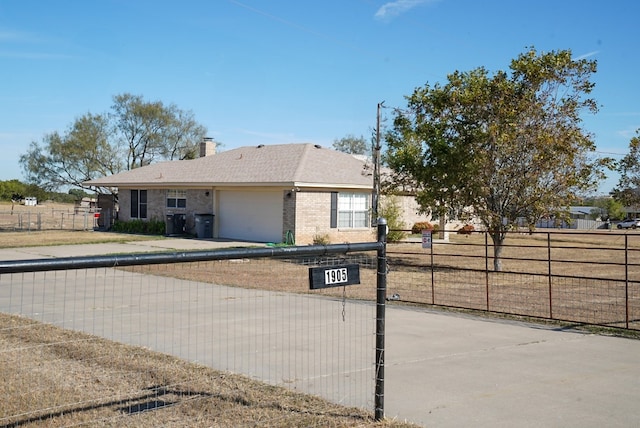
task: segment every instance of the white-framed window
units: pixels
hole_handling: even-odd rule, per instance
[[[336,194],[332,199],[332,203],[336,209],[335,222],[331,227],[346,228],[365,228],[370,226],[369,221],[369,205],[370,193],[341,192]]]
[[[173,189],[169,189],[167,192],[167,208],[186,208],[186,197],[187,193],[186,190]]]
[[[132,218],[147,219],[147,190],[142,190],[132,189],[130,192],[130,202],[131,206],[130,213],[130,217]]]

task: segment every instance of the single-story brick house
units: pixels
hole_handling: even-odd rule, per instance
[[[90,186],[118,188],[119,219],[123,221],[134,219],[167,221],[167,231],[175,233],[187,232],[204,238],[221,238],[262,242],[308,244],[320,237],[327,237],[331,243],[371,241],[375,237],[370,223],[373,178],[371,170],[364,161],[351,155],[312,144],[293,144],[249,146],[218,153],[210,140],[201,144],[201,156],[193,160],[171,161],[158,163],[86,182]],[[415,221],[422,221],[415,208],[415,199],[410,197],[402,201],[408,228]]]

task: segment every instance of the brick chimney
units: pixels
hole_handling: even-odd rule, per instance
[[[213,138],[208,137],[204,137],[201,143],[200,144],[200,157],[204,157],[214,155],[216,154],[216,144],[213,140]]]

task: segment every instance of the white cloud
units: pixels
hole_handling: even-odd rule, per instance
[[[637,130],[640,129],[640,125],[636,127],[630,127],[626,129],[620,130],[617,131],[617,135],[626,139],[630,139],[636,136],[637,136]]]
[[[56,40],[47,40],[35,34],[25,32],[0,30],[0,42],[4,44],[3,50],[0,50],[0,58],[19,59],[35,60],[66,59],[72,58],[71,56],[64,54],[51,53],[32,51],[30,45],[49,45]]]
[[[599,51],[592,51],[574,58],[572,59],[575,61],[577,61],[588,58],[595,55],[599,53]]]
[[[413,8],[421,4],[428,3],[433,3],[438,0],[398,0],[386,3],[379,8],[375,14],[375,18],[381,20],[390,19],[403,13],[408,11]]]
[[[23,32],[19,31],[1,30],[0,33],[0,41],[4,42],[27,43],[38,43],[42,41],[41,38],[32,33]]]
[[[22,59],[35,60],[47,60],[70,59],[73,57],[68,55],[62,54],[56,54],[36,52],[20,52],[0,51],[0,58]]]
[[[0,31],[0,41],[8,41],[21,40],[23,37],[21,33],[5,31]]]

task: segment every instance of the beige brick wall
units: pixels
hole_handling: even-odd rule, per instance
[[[165,204],[164,199],[166,194],[164,190],[147,190],[147,220],[162,219],[164,218],[164,214],[158,209],[158,205],[161,209]],[[131,220],[131,189],[119,189],[118,198],[118,202],[121,208],[118,215],[118,219],[122,221],[127,221]]]
[[[283,233],[282,242],[288,243],[287,242],[289,231],[293,236],[295,242],[296,240],[295,234],[296,226],[296,208],[297,194],[299,193],[289,190],[285,190],[287,191],[283,191]]]
[[[335,244],[340,243],[363,242],[370,242],[375,239],[375,234],[374,230],[370,228],[348,229],[330,228],[331,210],[331,191],[304,191],[295,193],[295,217],[296,223],[295,236],[296,244],[303,245],[308,244],[312,244],[317,237],[327,237],[330,243]]]
[[[282,242],[287,242],[287,235],[291,232],[297,245],[312,244],[316,238],[326,236],[331,244],[358,242],[370,242],[375,240],[375,228],[342,229],[330,227],[331,207],[331,191],[299,191],[283,190],[283,231]],[[166,220],[167,214],[185,214],[187,233],[195,234],[195,214],[213,213],[213,192],[205,189],[187,189],[187,205],[185,209],[175,208],[170,209],[166,207],[166,189],[149,189],[147,193],[148,201],[148,219]],[[119,219],[125,221],[130,220],[130,189],[120,189],[119,200],[120,206],[124,208],[119,214]],[[408,221],[413,221],[415,217],[415,198],[402,198],[404,214],[411,213],[408,217]],[[406,227],[411,228],[412,223],[408,223]]]
[[[430,221],[432,216],[418,213],[419,207],[414,196],[395,196],[396,200],[398,203],[402,211],[402,219],[405,224],[405,229],[411,229],[414,223],[421,222]],[[383,195],[381,198],[381,203],[384,203],[386,197]]]
[[[185,214],[186,224],[185,228],[187,233],[195,234],[195,214],[209,214],[213,213],[213,201],[212,192],[205,189],[188,189],[186,195],[186,208],[166,208],[166,201],[167,189],[147,189],[147,220],[158,220],[165,221],[167,214]],[[130,213],[131,194],[130,189],[121,189],[118,196],[120,206],[124,208],[119,211],[119,220],[126,221],[131,220]]]
[[[166,214],[163,209],[166,204],[166,190],[157,189],[147,190],[147,218],[150,220],[165,220]]]
[[[295,243],[301,245],[313,243],[315,238],[321,236],[327,236],[331,243],[369,242],[376,239],[376,232],[374,228],[346,229],[330,228],[331,191],[304,191],[292,193],[290,198],[285,198],[284,228],[285,232],[295,226]],[[400,196],[396,197],[401,207],[406,228],[410,229],[415,222],[428,221],[431,217],[418,213],[418,204],[413,196]]]
[[[195,214],[213,214],[213,202],[212,191],[204,189],[189,189],[187,192],[187,203],[186,209],[182,210],[186,213],[186,232],[192,234],[196,235],[195,224]]]
[[[130,193],[129,189],[124,189],[120,188],[118,194],[118,204],[120,208],[117,215],[117,219],[121,221],[126,221],[130,220]]]

